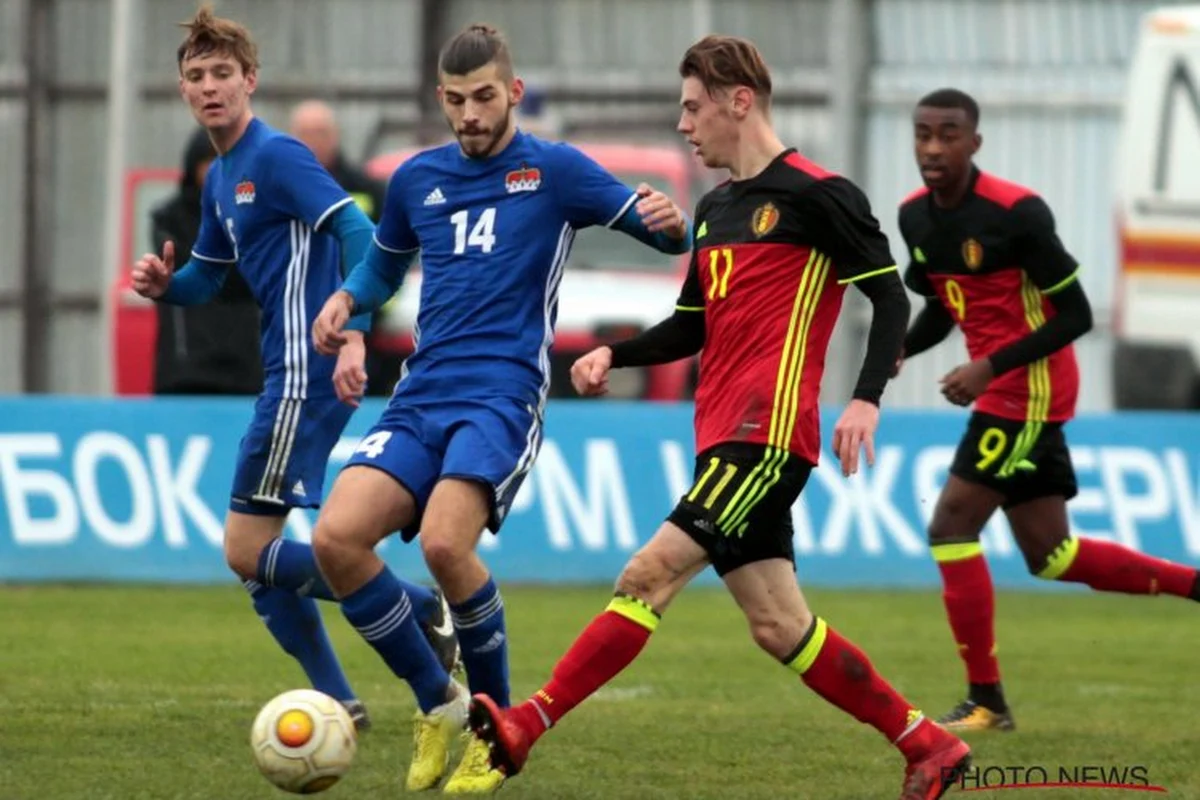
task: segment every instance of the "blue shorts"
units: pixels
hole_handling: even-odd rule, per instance
[[[542,442],[542,422],[540,410],[507,397],[483,401],[456,400],[437,404],[413,403],[397,397],[359,444],[346,466],[372,466],[389,474],[413,495],[418,510],[415,520],[401,531],[404,541],[411,541],[419,532],[422,515],[436,482],[446,477],[477,481],[490,489],[488,530],[498,532],[517,492],[534,461]]]
[[[332,396],[311,398],[302,400],[260,395],[256,403],[254,416],[240,444],[229,509],[242,513],[285,516],[293,507],[315,508],[320,505],[329,456],[355,409]]]

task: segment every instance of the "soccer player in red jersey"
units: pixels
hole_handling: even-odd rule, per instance
[[[962,91],[942,89],[919,100],[914,117],[916,159],[925,185],[901,203],[899,224],[911,258],[905,283],[927,299],[905,339],[903,357],[910,358],[943,341],[956,325],[963,331],[971,360],[942,378],[942,394],[957,406],[975,405],[928,528],[932,553],[942,575],[944,603],[969,683],[967,698],[939,721],[955,731],[1012,730],[1015,726],[1001,689],[994,630],[994,592],[979,539],[984,525],[997,509],[1003,509],[1030,572],[1043,579],[1087,584],[1095,590],[1142,594],[1163,593],[1200,600],[1196,569],[1151,557],[1115,543],[1071,536],[1065,505],[1078,491],[1063,426],[1074,415],[1080,377],[1072,343],[1092,327],[1089,301],[1078,281],[1079,266],[1059,240],[1050,208],[1034,191],[981,171],[972,162],[981,144],[978,104]]]
[[[753,44],[740,38],[709,36],[691,47],[682,59],[682,112],[678,128],[709,167],[728,169],[732,178],[703,197],[696,209],[691,266],[674,315],[635,338],[587,353],[573,366],[572,381],[581,395],[603,394],[610,368],[665,363],[704,351],[695,410],[696,481],[649,542],[625,565],[608,608],[591,622],[554,669],[552,679],[524,704],[504,711],[482,694],[472,699],[471,726],[490,745],[493,764],[511,776],[523,767],[532,744],[564,715],[627,667],[644,647],[669,604],[690,580],[711,563],[745,613],[754,640],[823,698],[884,735],[908,761],[901,800],[937,799],[969,764],[969,747],[929,720],[879,676],[866,656],[808,608],[796,581],[790,512],[820,454],[818,393],[826,349],[848,283],[856,285],[874,306],[867,351],[853,398],[835,428],[832,442],[846,476],[856,472],[861,448],[871,464],[881,394],[898,356],[910,308],[897,267],[863,193],[846,179],[826,171],[781,143],[770,122],[770,74]]]

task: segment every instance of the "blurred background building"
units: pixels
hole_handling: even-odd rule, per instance
[[[402,0],[222,0],[216,11],[247,23],[260,44],[262,68],[254,109],[270,123],[285,130],[294,104],[313,97],[326,101],[336,110],[344,152],[358,163],[399,148],[434,142],[445,133],[434,93],[437,48],[468,21],[487,21],[507,32],[521,74],[534,89],[539,123],[570,139],[603,139],[677,147],[678,58],[692,41],[712,31],[747,36],[760,46],[774,71],[776,123],[785,141],[863,185],[900,259],[905,255],[895,222],[897,204],[919,181],[912,157],[910,111],[917,97],[946,84],[972,92],[983,106],[981,167],[1039,190],[1055,211],[1063,240],[1084,266],[1084,284],[1096,309],[1097,329],[1078,345],[1083,372],[1082,411],[1111,408],[1112,306],[1118,251],[1114,219],[1115,153],[1126,75],[1141,15],[1162,0]],[[194,122],[178,95],[175,50],[195,0],[0,0],[0,392],[109,393],[114,379],[107,337],[114,266],[147,247],[146,218],[161,195],[125,192],[129,172],[175,169]],[[911,364],[889,391],[890,404],[908,406],[941,406],[936,379],[964,357],[958,339]],[[865,329],[864,304],[850,302],[830,351],[824,395],[830,403],[846,398],[858,368]],[[718,176],[696,175],[699,190]]]

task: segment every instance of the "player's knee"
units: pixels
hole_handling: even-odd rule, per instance
[[[960,543],[968,541],[978,541],[980,532],[978,523],[968,503],[956,499],[944,499],[938,506],[928,527],[929,544],[933,546],[949,543]]]
[[[314,528],[312,539],[313,553],[319,568],[323,571],[336,572],[354,560],[355,553],[363,549],[357,543],[352,528],[341,522],[335,517],[327,518],[323,515]]]
[[[755,642],[763,650],[777,659],[782,659],[795,649],[797,643],[803,637],[806,627],[803,620],[763,615],[749,618],[750,633]]]
[[[244,537],[231,536],[226,534],[224,544],[224,553],[226,562],[230,569],[242,580],[253,580],[257,578],[258,564],[262,546],[259,542],[248,540]]]
[[[474,542],[466,538],[435,530],[429,531],[423,530],[420,537],[422,552],[428,567],[435,576],[452,575],[459,566],[468,563],[474,550]]]
[[[615,591],[649,603],[652,607],[656,607],[656,595],[669,581],[669,572],[663,562],[652,554],[640,550],[631,558],[617,579]]]

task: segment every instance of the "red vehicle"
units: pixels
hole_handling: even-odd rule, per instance
[[[560,285],[557,333],[551,353],[551,396],[573,396],[569,379],[569,368],[576,358],[601,343],[631,336],[671,314],[689,258],[662,254],[621,233],[591,227],[578,233]],[[180,175],[176,169],[132,170],[127,176],[123,208],[122,263],[128,265],[111,288],[116,310],[111,340],[116,394],[143,395],[152,392],[157,319],[153,303],[137,295],[131,288],[129,270],[137,256],[149,246],[149,210],[174,192]],[[690,209],[694,166],[682,150],[666,147],[623,144],[590,144],[577,146],[631,188],[644,181],[666,192],[684,208]],[[670,401],[690,398],[695,380],[695,362],[687,361],[650,368],[630,368],[612,373],[609,398]],[[369,342],[376,352],[393,355],[396,375],[402,359],[412,352],[411,328],[419,305],[420,263],[415,264],[399,294],[383,308]],[[367,173],[383,182],[416,148],[378,155],[367,163]],[[377,385],[391,385],[395,375],[374,376]]]

